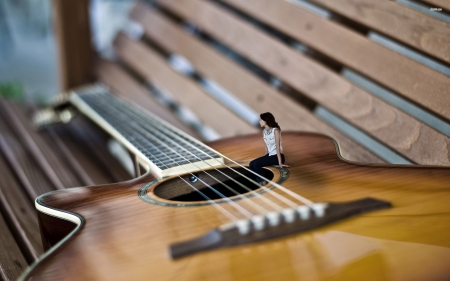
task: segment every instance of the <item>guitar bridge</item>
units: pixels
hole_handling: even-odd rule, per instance
[[[342,203],[317,203],[310,206],[299,206],[295,208],[284,209],[278,212],[270,212],[264,215],[253,216],[252,219],[242,220],[221,226],[199,237],[186,241],[173,244],[170,247],[171,258],[175,259],[199,252],[217,248],[233,246],[261,241],[311,230],[355,215],[375,210],[392,207],[389,202],[371,198],[364,199]]]

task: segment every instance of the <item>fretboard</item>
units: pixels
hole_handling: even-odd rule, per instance
[[[216,153],[205,145],[159,118],[144,110],[139,108],[128,102],[111,95],[108,89],[100,85],[91,86],[72,93],[70,100],[80,111],[96,123],[136,155],[140,163],[149,167],[158,178],[181,174],[201,169],[206,169],[223,165],[223,159]]]

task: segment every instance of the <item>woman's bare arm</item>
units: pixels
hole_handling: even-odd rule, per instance
[[[280,129],[275,129],[274,132],[275,136],[275,140],[277,153],[278,162],[280,167],[289,167],[288,165],[282,164],[281,153],[280,149],[281,145]]]

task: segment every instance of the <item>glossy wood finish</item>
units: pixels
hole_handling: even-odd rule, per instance
[[[341,133],[322,121],[303,106],[281,93],[253,74],[227,58],[212,48],[181,29],[181,27],[171,21],[161,13],[142,4],[137,4],[131,14],[131,18],[142,24],[145,29],[145,35],[169,52],[183,56],[193,64],[197,72],[205,77],[214,81],[237,97],[248,106],[257,112],[265,112],[270,111],[278,120],[282,120],[282,130],[301,130],[307,132],[319,132],[334,137],[339,143],[343,157],[349,160],[370,163],[383,163],[380,159]]]
[[[450,63],[450,25],[444,22],[423,14],[398,3],[391,1],[382,1],[360,0],[356,1],[346,0],[342,1],[324,0],[311,0],[315,3],[367,26],[374,30],[378,31],[403,42],[430,55],[438,58]]]
[[[62,240],[68,235],[76,228],[76,224],[68,221],[64,220],[38,212],[37,213],[39,220],[39,226],[41,234],[43,248],[46,252],[52,247]]]
[[[359,165],[344,161],[337,156],[335,143],[330,139],[321,135],[283,132],[283,143],[290,174],[283,186],[316,202],[329,201],[339,202],[367,197],[373,197],[390,201],[394,208],[366,214],[313,231],[261,243],[211,251],[174,261],[168,257],[168,244],[197,236],[228,221],[212,206],[192,207],[169,207],[150,204],[142,201],[137,195],[138,190],[146,183],[153,179],[149,175],[129,182],[86,188],[75,188],[47,195],[40,199],[43,204],[80,214],[87,220],[82,229],[57,251],[37,265],[32,272],[33,280],[240,280],[443,280],[450,278],[450,240],[450,214],[450,172],[449,168],[377,165]],[[258,134],[222,140],[211,143],[211,147],[238,161],[248,161],[262,154],[263,147]],[[264,206],[257,197],[235,202],[244,206],[252,201]],[[223,207],[237,215],[228,203],[223,203]],[[272,199],[271,195],[265,192],[264,197]]]

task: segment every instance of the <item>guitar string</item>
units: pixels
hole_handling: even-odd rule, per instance
[[[231,220],[238,220],[238,218],[230,212],[217,203],[202,192],[196,188],[180,176],[177,176],[194,190],[197,192],[204,198],[209,202],[211,203],[211,205],[215,207],[227,217]],[[155,157],[162,165],[168,167],[165,163],[161,161],[156,157]],[[87,104],[90,106],[92,105]]]
[[[146,142],[151,145],[161,152],[175,164],[182,168],[191,175],[195,177],[214,192],[221,197],[237,210],[243,215],[248,218],[250,218],[255,214],[253,214],[221,193],[196,176],[191,172],[190,172],[184,167],[174,160],[162,150],[158,148],[150,142]],[[199,190],[192,185],[188,183],[181,176],[177,176],[184,181],[196,191],[202,194],[203,198],[207,198],[208,202],[213,203],[214,206],[219,205],[223,209],[220,205],[205,195]],[[100,107],[95,110],[102,112],[107,115],[111,113],[103,111]],[[156,157],[155,158],[166,167],[169,168],[169,167]],[[132,123],[130,124],[133,125],[134,120],[125,120]],[[142,130],[139,126],[133,126],[137,129]],[[239,219],[233,215],[232,215],[235,220]],[[111,104],[102,104],[105,106],[109,106]],[[149,137],[153,137],[151,135],[145,132]],[[146,140],[146,137],[142,137],[143,140]],[[112,118],[118,118],[116,115]],[[107,120],[107,121],[111,123],[111,120]],[[121,114],[120,111],[116,113]],[[132,131],[135,133],[137,131]],[[143,133],[138,133],[141,135]],[[120,128],[123,129],[125,128]],[[135,145],[137,144],[132,144]]]
[[[314,204],[313,202],[293,192],[278,184],[273,182],[266,178],[261,176],[245,167],[231,159],[225,156],[205,145],[200,142],[196,142],[198,143],[207,149],[216,153],[229,160],[235,164],[267,181],[270,182],[281,190],[288,194],[292,197],[295,198],[306,205],[310,206]],[[262,188],[273,195],[279,199],[292,207],[296,207],[298,205],[286,198],[278,194],[263,186]],[[259,186],[259,184],[251,179],[223,163],[219,162],[224,165],[228,168],[234,171],[243,177]],[[218,162],[218,160],[203,152],[202,152],[212,159]],[[114,99],[126,105],[127,103],[119,99]],[[178,135],[177,138],[182,139]],[[147,114],[144,116],[148,116]]]
[[[272,182],[273,184],[279,187],[279,188],[293,197],[307,205],[311,205],[314,203],[313,202],[303,197],[302,197],[295,193],[283,187],[278,184]],[[294,207],[298,206],[296,204],[290,200],[270,190],[268,190],[278,198],[282,200],[293,207]],[[222,154],[223,157],[228,159],[232,162],[241,167],[249,171],[258,176],[258,174],[257,174],[236,162],[223,155]],[[225,166],[251,181],[253,181],[252,180],[230,167],[226,165]],[[125,105],[128,104],[118,99],[111,96],[111,100],[112,99],[116,100]],[[202,151],[202,153],[206,154],[207,156],[216,161],[218,161],[218,160],[207,154]],[[271,181],[263,177],[262,178],[271,183]],[[205,146],[207,149],[211,151],[212,149],[206,146]],[[103,97],[106,97],[110,95],[103,95]],[[220,162],[220,164],[224,165],[224,163]],[[135,112],[136,110],[135,109],[131,112]],[[266,189],[268,188],[263,187]],[[204,162],[203,160],[201,159]]]
[[[206,148],[211,151],[229,160],[235,164],[257,176],[271,183],[282,190],[284,192],[295,198],[300,201],[306,205],[310,206],[314,204],[314,202],[289,190],[282,186],[256,173],[244,166],[238,163],[222,154],[199,142],[198,143]],[[175,132],[170,131],[172,130],[164,129],[179,138],[182,141],[188,144],[202,153],[206,155],[212,159],[222,164],[226,167],[234,171],[243,177],[259,186],[259,183],[256,182],[223,163],[219,161],[210,155],[199,149],[175,134]],[[284,197],[277,197],[278,196],[282,196],[263,186],[262,188],[273,195],[282,201]],[[151,117],[147,114],[140,113],[142,118],[144,116],[155,123],[164,128],[164,126],[161,126],[158,121],[153,121]],[[118,100],[124,105],[128,106],[128,107],[133,109],[133,107],[124,101]],[[294,202],[284,202],[292,206],[298,206]],[[208,165],[210,165],[200,158],[196,157]],[[250,192],[256,192],[250,189],[246,189]],[[215,169],[211,164],[210,166]],[[187,151],[189,150],[183,148]]]
[[[234,169],[219,161],[210,155],[202,151],[191,144],[179,137],[178,138],[182,141],[188,144],[201,152],[206,155],[210,158],[245,178],[259,187],[260,187],[259,183],[238,172]],[[241,183],[237,183],[247,191],[257,196],[273,207],[276,210],[281,210],[282,207],[259,193],[250,189]],[[299,205],[294,202],[276,193],[270,189],[266,187],[262,186],[262,190],[263,189],[273,196],[279,199],[291,207],[296,207]],[[123,101],[117,100],[119,102],[124,106],[128,107],[134,115],[140,118],[149,116],[145,114],[136,115],[136,109],[130,105]],[[180,145],[175,143],[187,152],[193,155],[198,159],[217,171],[223,174],[222,172],[185,148]],[[163,128],[166,128],[159,123],[160,122],[155,121],[148,117],[146,121],[150,121],[155,124]],[[168,130],[172,135],[177,135],[169,130]],[[232,180],[235,180],[226,175],[224,175]],[[266,180],[270,183],[272,181]],[[202,168],[201,170],[205,172]],[[268,211],[267,209],[264,211]]]
[[[146,144],[152,146],[156,150],[160,152],[175,164],[177,165],[187,172],[213,191],[215,193],[229,203],[234,207],[242,214],[248,218],[252,218],[253,214],[238,204],[237,204],[232,200],[210,185],[203,180],[196,176],[191,172],[183,165],[176,161],[164,151],[160,149],[150,141],[146,141]],[[164,144],[149,133],[145,131],[138,125],[130,123],[131,127],[138,131],[140,135],[142,135],[144,140],[147,140],[147,138],[153,139],[155,141]],[[215,181],[219,182],[216,178]],[[201,168],[197,166],[197,168]]]
[[[258,199],[262,200],[273,207],[275,209],[282,209],[282,207],[274,202],[263,196],[259,193],[249,188],[243,184],[237,181],[233,178],[226,174],[202,159],[192,152],[173,140],[162,133],[161,134],[162,130],[156,126],[154,126],[158,132],[152,131],[153,134],[156,134],[161,137],[179,147],[183,150],[190,154],[210,167],[220,173],[240,186],[247,191],[257,196]],[[242,199],[243,198],[249,198],[239,193],[207,172],[185,157],[181,153],[180,155],[188,162],[196,167],[215,180],[220,184],[224,185],[224,186]],[[180,137],[180,140],[188,144],[194,148],[200,151],[212,159],[216,159],[206,153]],[[261,211],[268,212],[269,210],[251,201],[250,202],[255,206],[253,206]],[[153,137],[157,142],[161,143],[169,149],[176,153],[177,151],[160,140]],[[128,111],[135,116],[140,117],[144,117],[137,114],[134,109],[134,111]],[[128,110],[133,109],[129,104],[124,103]],[[153,124],[159,125],[161,124],[150,119]],[[149,124],[147,123],[143,126],[142,124],[140,127],[144,127]],[[236,172],[233,168],[232,172]]]

